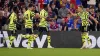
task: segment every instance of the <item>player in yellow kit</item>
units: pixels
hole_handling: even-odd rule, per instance
[[[17,19],[18,15],[17,17],[18,13],[18,9],[15,5],[13,8],[13,11],[9,17],[9,25],[8,23],[9,28],[8,26],[9,30],[8,28],[10,34],[9,39],[10,40],[8,48],[11,48],[12,44],[12,42],[13,42],[15,38],[15,34],[16,26]]]
[[[39,32],[40,34],[38,35],[41,35],[41,33],[46,32],[47,34],[47,36],[48,46],[46,47],[51,48],[52,48],[51,43],[51,37],[49,33],[48,27],[48,23],[47,23],[46,19],[48,16],[47,8],[47,4],[44,4],[44,10],[43,8],[40,12],[40,19],[39,28]]]
[[[31,42],[35,40],[36,36],[37,38],[38,36],[33,34],[33,18],[35,17],[35,13],[32,11],[36,8],[35,7],[33,4],[29,4],[28,9],[24,14],[25,27],[26,31],[26,35],[22,35],[20,36],[28,39],[28,44],[27,49],[32,49],[31,46]]]
[[[89,21],[89,17],[95,21],[97,23],[99,22],[93,17],[89,14],[89,12],[83,10],[83,6],[79,6],[78,9],[78,13],[77,14],[73,14],[70,10],[69,12],[74,16],[79,16],[80,17],[82,22],[81,27],[82,35],[81,33],[83,45],[81,48],[81,49],[86,48],[90,48],[91,44],[90,39],[88,35],[88,29]],[[87,46],[88,45],[90,46]]]

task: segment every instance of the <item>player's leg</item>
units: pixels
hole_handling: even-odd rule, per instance
[[[82,26],[81,29],[82,33],[81,34],[82,40],[82,44],[83,44],[81,48],[82,49],[86,48],[87,44],[87,36],[85,30],[86,29],[85,26]]]
[[[28,40],[28,44],[27,49],[34,49],[32,48],[31,47],[31,42],[32,42],[29,38]]]
[[[31,33],[33,33],[31,28],[29,28],[28,31],[29,36],[28,39],[28,45],[27,49],[34,49],[32,48],[31,47],[31,42],[33,42],[34,38],[33,34]]]
[[[87,44],[86,43],[85,33],[82,32],[81,37],[82,35],[82,45],[81,49],[87,48],[86,47]]]
[[[91,44],[90,39],[88,35],[89,33],[88,34],[88,30],[87,26],[84,26],[83,29],[82,33],[83,31],[82,36],[83,45],[82,48],[89,48]]]
[[[29,38],[30,36],[29,32],[30,34],[30,29],[28,28],[24,29],[27,31],[25,31],[26,33],[25,34],[21,34],[21,37],[25,38]]]
[[[8,48],[13,48],[11,47],[13,42],[15,38],[15,36],[13,35],[15,35],[14,31],[10,31],[11,36],[10,34],[9,38],[10,42],[9,43]]]
[[[46,28],[43,29],[47,32],[47,36],[48,48],[53,48],[51,45],[51,38],[49,30]]]
[[[87,48],[90,48],[91,46],[91,42],[89,37],[88,26],[86,26],[85,35],[86,33],[87,44]]]

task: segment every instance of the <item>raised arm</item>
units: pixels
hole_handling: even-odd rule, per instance
[[[72,16],[77,16],[77,14],[76,14],[71,11],[69,10],[71,9],[68,9],[69,13],[71,13]]]

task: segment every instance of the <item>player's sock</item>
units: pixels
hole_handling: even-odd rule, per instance
[[[11,48],[12,44],[13,41],[15,37],[11,35],[10,37],[9,35],[9,40],[10,40],[9,44],[9,48]]]
[[[14,41],[10,40],[10,46],[12,46],[12,42]]]
[[[82,37],[82,41],[84,44],[85,40],[85,36],[83,32],[81,36]]]
[[[27,49],[30,49],[31,47],[31,41],[28,41],[28,44]]]
[[[51,37],[49,36],[47,36],[48,46],[52,46],[50,45],[51,41]]]
[[[88,48],[91,48],[91,42],[89,36],[88,39]]]
[[[82,35],[82,41],[83,45],[82,45],[81,49],[84,49],[86,46],[86,41],[85,37],[86,37],[85,33],[82,33],[81,37]]]
[[[48,46],[48,48],[53,48],[51,45],[51,36],[47,36]]]
[[[86,36],[87,42],[87,48],[90,48],[91,46],[91,44],[89,36],[88,37],[88,32],[86,32]]]

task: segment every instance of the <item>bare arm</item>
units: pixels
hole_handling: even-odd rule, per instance
[[[79,19],[75,19],[74,22],[74,27],[77,31],[78,30],[76,26],[77,26],[77,23]]]
[[[67,27],[65,25],[64,30],[65,32]]]
[[[77,16],[77,14],[75,14],[71,11],[68,9],[69,13],[71,13],[72,16]]]
[[[62,31],[62,26],[60,26],[60,31]]]

